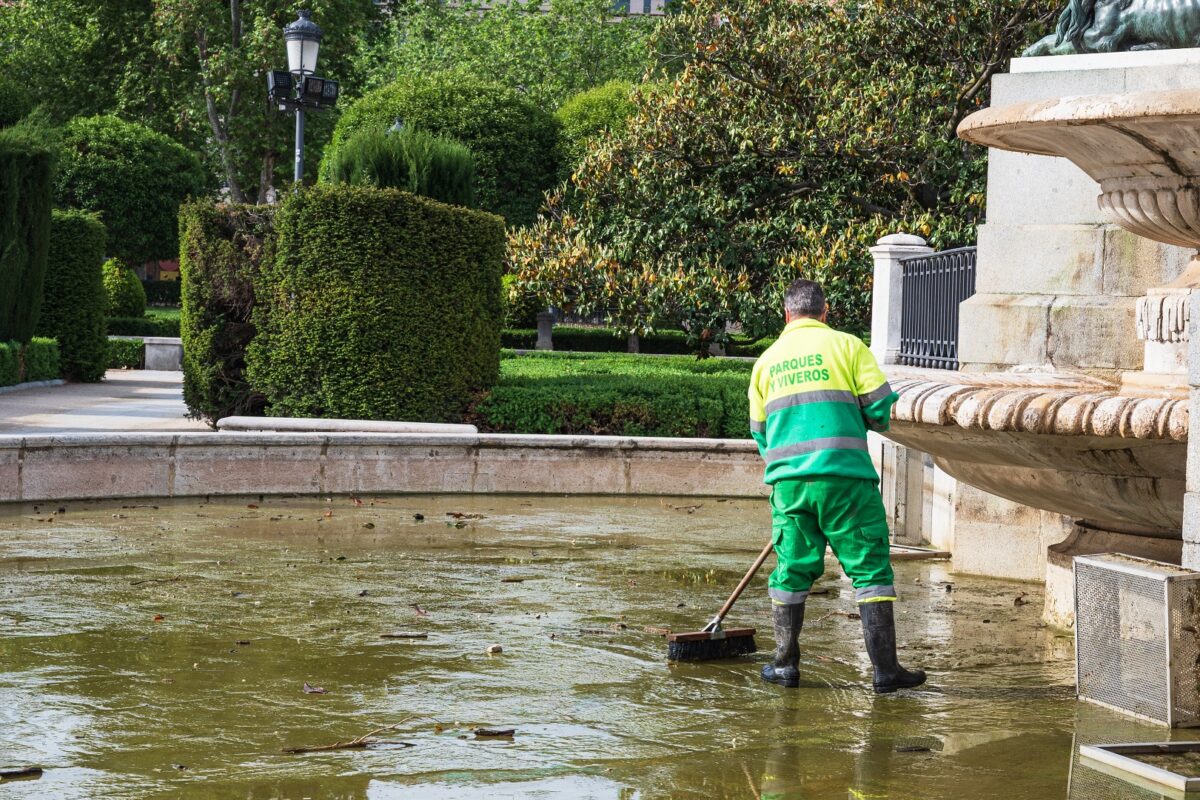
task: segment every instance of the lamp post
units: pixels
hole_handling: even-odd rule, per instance
[[[305,110],[319,110],[334,107],[339,93],[338,81],[315,76],[315,69],[323,30],[311,20],[309,10],[300,10],[298,19],[284,27],[283,33],[288,55],[288,71],[272,71],[268,76],[269,98],[282,110],[292,110],[296,113],[294,182],[297,187],[302,184],[304,162],[303,158]]]

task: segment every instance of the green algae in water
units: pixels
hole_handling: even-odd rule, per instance
[[[765,657],[668,667],[663,639],[645,628],[696,629],[719,607],[770,531],[766,502],[710,503],[684,516],[654,498],[391,497],[344,498],[162,502],[159,509],[75,504],[50,523],[25,508],[0,514],[0,763],[44,765],[40,780],[4,786],[7,798],[243,798],[697,797],[847,798],[1067,798],[1074,735],[1121,733],[1125,741],[1146,740],[1153,729],[1074,702],[1072,644],[1038,623],[1041,602],[1030,585],[951,576],[945,563],[897,563],[898,625],[906,662],[930,670],[928,688],[891,697],[872,695],[850,588],[831,561],[802,638],[802,690],[763,685],[757,673]],[[730,624],[755,626],[769,648],[771,627],[763,571],[729,617]],[[292,755],[282,748],[347,741],[383,726],[397,726],[381,736],[415,745]],[[484,515],[458,530],[414,519],[444,520],[451,513]],[[514,727],[513,739],[474,739],[470,730]],[[916,740],[941,742],[941,750],[897,752]],[[425,633],[425,639],[382,640],[393,631]],[[304,683],[328,690],[306,695]]]

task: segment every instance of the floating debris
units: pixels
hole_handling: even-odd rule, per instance
[[[380,638],[387,639],[427,639],[429,634],[421,632],[413,632],[399,631],[380,634]]]
[[[515,734],[515,728],[504,729],[482,728],[476,728],[473,732],[476,738],[513,738]]]
[[[306,682],[303,682],[303,692],[309,694],[327,694],[326,688],[313,686]]]
[[[499,654],[503,653],[503,648],[500,644],[495,644],[488,647],[486,651],[488,655]]]

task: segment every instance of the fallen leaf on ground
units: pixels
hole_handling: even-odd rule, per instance
[[[320,687],[315,687],[304,681],[303,688],[303,692],[310,694],[323,694],[327,693],[327,689]]]

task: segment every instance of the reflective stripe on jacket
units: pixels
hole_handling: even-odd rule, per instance
[[[764,481],[771,485],[781,480],[810,476],[836,476],[879,480],[867,450],[867,430],[884,431],[888,429],[891,407],[897,399],[869,348],[856,336],[836,331],[816,319],[804,318],[789,323],[777,341],[754,364],[749,391],[750,429],[766,464]]]

